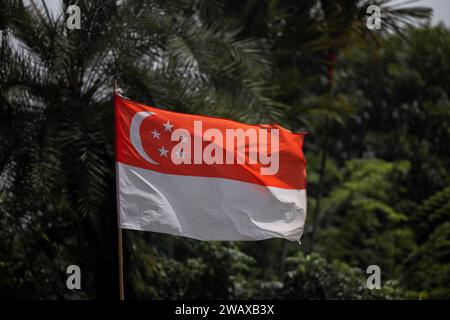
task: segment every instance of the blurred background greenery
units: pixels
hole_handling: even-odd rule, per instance
[[[411,4],[397,5],[391,1],[329,0],[183,0],[63,1],[56,13],[40,1],[1,0],[0,19],[0,298],[68,299],[117,298],[116,214],[113,136],[112,80],[116,78],[127,96],[136,101],[182,112],[222,116],[250,123],[275,121],[290,129],[309,132],[304,148],[308,163],[308,216],[301,246],[279,239],[254,242],[205,242],[154,233],[124,231],[126,297],[132,299],[258,298],[279,299],[450,299],[450,30],[443,25],[430,25],[431,10]],[[66,288],[66,267],[77,263],[82,269],[82,291],[71,291]],[[381,267],[382,290],[367,290],[365,269],[373,263]],[[66,6],[78,3],[82,12],[81,30],[66,29]],[[366,26],[368,4],[379,3],[382,15],[381,30],[370,31]]]

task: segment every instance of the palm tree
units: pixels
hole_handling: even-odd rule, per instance
[[[41,286],[32,292],[21,285],[23,292],[49,297],[61,297],[65,266],[78,262],[87,275],[89,285],[85,291],[91,296],[116,296],[114,251],[116,220],[114,194],[114,167],[111,92],[113,79],[117,79],[129,97],[160,107],[195,113],[226,116],[244,121],[260,121],[279,117],[282,106],[268,97],[271,67],[257,40],[238,38],[239,30],[230,22],[222,19],[220,9],[206,1],[146,1],[130,0],[117,3],[113,1],[77,1],[82,17],[81,30],[68,30],[65,26],[65,11],[72,1],[64,1],[57,15],[49,11],[44,2],[33,1],[26,7],[19,1],[9,0],[8,5],[11,15],[2,15],[2,34],[0,86],[2,142],[0,146],[1,197],[0,210],[5,227],[0,234],[2,239],[13,234],[21,234],[21,246],[27,245],[30,257],[44,261],[45,267],[39,267],[12,250],[14,243],[2,255],[8,256],[8,270],[15,272],[13,261],[21,260],[25,269],[33,270],[35,279],[50,278],[47,290],[41,290],[45,284],[26,280],[29,286]],[[18,288],[25,275],[18,274],[9,288]],[[52,272],[59,275],[58,280],[51,276]]]

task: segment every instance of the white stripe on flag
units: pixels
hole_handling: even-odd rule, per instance
[[[306,190],[300,190],[269,187],[227,179],[164,174],[127,165],[117,162],[116,165],[119,182],[119,215],[122,228],[145,231],[151,231],[178,235],[203,240],[259,240],[276,237],[299,241],[303,231],[306,215]]]

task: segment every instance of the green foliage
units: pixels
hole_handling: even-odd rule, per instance
[[[418,211],[414,218],[415,229],[417,230],[418,241],[422,243],[435,229],[444,223],[450,220],[450,186],[440,191],[437,192],[425,200],[418,209]]]
[[[448,163],[449,116],[448,87],[443,85],[447,80],[448,62],[450,32],[441,25],[434,28],[410,29],[402,38],[394,36],[381,40],[382,49],[365,44],[350,50],[343,55],[343,71],[338,74],[338,91],[346,93],[352,103],[361,105],[342,130],[342,144],[352,146],[353,151],[349,153],[341,148],[333,148],[333,157],[337,162],[352,163],[354,157],[375,157],[388,160],[388,165],[394,165],[400,161],[407,161],[409,169],[407,174],[380,175],[380,179],[355,181],[352,194],[347,183],[330,192],[328,198],[335,209],[325,215],[330,221],[321,232],[321,237],[326,244],[323,250],[327,256],[336,257],[349,261],[356,258],[357,265],[367,264],[376,259],[389,276],[402,280],[409,288],[421,293],[420,298],[443,298],[447,293],[445,275],[448,267],[445,258],[426,252],[431,258],[425,259],[425,250],[433,250],[446,247],[444,223],[448,221],[448,180],[450,163]],[[354,196],[368,189],[374,189],[378,194],[372,192],[370,201],[354,202]],[[379,220],[380,215],[364,214],[364,210],[369,212],[376,208],[388,219]],[[351,194],[350,201],[344,202],[344,212],[335,206]],[[343,212],[347,218],[352,211],[357,219],[340,221]],[[380,163],[370,171],[374,173],[381,171],[384,164]],[[394,217],[400,218],[397,213],[408,219],[390,219]],[[342,251],[342,248],[351,248],[355,251]],[[374,206],[373,199],[382,204]],[[431,276],[430,270],[438,270]]]
[[[209,242],[196,242],[186,248],[191,254],[182,259],[170,258],[162,252],[149,248],[145,250],[145,245],[139,237],[133,237],[133,248],[130,259],[128,276],[132,285],[127,292],[133,297],[159,299],[217,299],[252,298],[248,295],[253,290],[249,279],[253,274],[254,259],[239,250],[238,245],[231,243]]]
[[[346,159],[363,154],[367,154],[388,160],[408,160],[411,164],[411,174],[404,186],[408,189],[411,198],[420,201],[448,185],[448,169],[450,165],[448,154],[450,153],[448,142],[450,130],[448,119],[450,115],[449,88],[443,84],[449,81],[448,70],[450,50],[450,32],[441,26],[433,28],[412,29],[404,35],[405,40],[395,36],[382,40],[380,48],[365,44],[357,48],[353,48],[343,55],[343,71],[338,74],[338,90],[347,94],[352,102],[360,106],[358,111],[347,124],[343,132],[343,145],[352,145],[353,153],[346,153],[347,157],[340,156],[341,150],[334,150],[334,156]]]
[[[396,188],[406,174],[410,165],[406,162],[391,163],[377,159],[354,159],[347,162],[342,174],[341,180],[324,200],[324,214],[319,237],[317,250],[331,259],[341,259],[355,266],[363,268],[371,264],[376,264],[380,266],[386,276],[392,276],[396,265],[403,259],[408,256],[415,246],[414,236],[412,232],[404,227],[407,217],[404,213],[397,211],[397,202],[401,197],[401,191]]]
[[[287,262],[287,271],[284,277],[284,286],[281,292],[282,298],[287,299],[393,299],[399,299],[411,297],[413,294],[405,291],[395,282],[390,281],[382,284],[382,290],[368,290],[366,286],[366,275],[361,269],[353,268],[346,264],[337,260],[329,262],[317,254],[306,255],[299,253],[289,258]]]
[[[447,299],[450,295],[450,290],[448,286],[450,279],[450,222],[445,222],[435,229],[430,235],[428,240],[422,245],[417,250],[405,263],[405,271],[408,276],[404,278],[404,282],[411,288],[420,288],[422,298],[437,299]]]

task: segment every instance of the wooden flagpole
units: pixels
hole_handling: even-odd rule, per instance
[[[124,284],[123,263],[123,248],[122,233],[122,229],[120,225],[119,210],[117,210],[118,233],[118,252],[119,274],[119,294],[120,300],[124,300]],[[115,117],[117,116],[116,113],[117,112],[115,104],[115,97],[117,93],[117,80],[114,80],[113,83],[114,92],[113,93],[113,102]],[[117,176],[116,177],[116,195],[117,206],[118,204],[118,182]],[[116,166],[116,175],[117,175],[117,164]],[[117,154],[117,148],[115,151],[116,151]]]
[[[118,245],[119,265],[119,290],[120,300],[124,300],[124,287],[123,268],[123,256],[122,237],[122,229],[119,225],[118,230]]]

